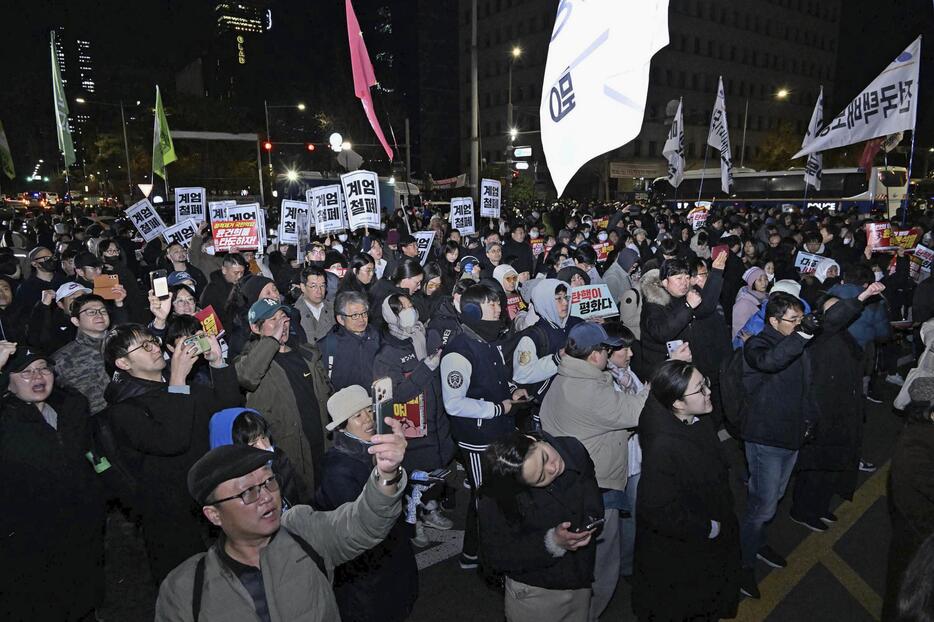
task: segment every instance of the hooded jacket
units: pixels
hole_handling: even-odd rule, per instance
[[[614,301],[620,301],[625,293],[630,290],[637,287],[638,282],[633,280],[631,274],[632,268],[640,259],[639,254],[631,248],[622,248],[611,266],[604,273],[603,278],[609,289]]]
[[[886,303],[884,297],[875,297],[864,305],[862,312],[857,319],[850,324],[848,330],[863,350],[869,343],[888,339],[891,335],[891,329]],[[842,299],[857,298],[864,288],[851,283],[842,283],[830,288],[829,293]]]
[[[744,286],[738,293],[733,307],[732,316],[732,325],[731,338],[735,338],[738,333],[745,325],[749,318],[756,314],[763,301],[767,300],[768,294],[764,292],[753,291],[749,286]]]
[[[599,369],[585,360],[564,356],[561,360],[557,375],[542,403],[540,415],[543,430],[555,436],[572,436],[584,444],[594,464],[598,483],[601,488],[625,490],[628,475],[628,449],[629,429],[638,426],[640,413],[648,395],[648,389],[632,396],[616,390],[612,375],[607,371]]]
[[[539,317],[538,322],[522,332],[513,354],[513,381],[521,385],[534,385],[545,382],[546,384],[534,387],[537,394],[541,396],[548,390],[547,382],[558,372],[559,350],[565,346],[571,328],[583,320],[570,316],[570,295],[568,302],[568,315],[564,318],[559,317],[555,298],[557,289],[562,286],[569,290],[569,285],[556,279],[543,279],[533,290],[531,296],[532,304]]]

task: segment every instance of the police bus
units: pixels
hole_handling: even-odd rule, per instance
[[[757,171],[742,168],[734,172],[732,194],[722,193],[719,168],[687,171],[679,187],[675,189],[668,182],[666,177],[655,178],[652,185],[654,199],[681,209],[692,207],[701,191],[701,198],[722,206],[732,205],[763,209],[790,205],[813,208],[835,212],[856,211],[861,214],[877,210],[892,217],[908,193],[907,170],[903,167],[872,167],[869,176],[863,168],[824,169],[822,176],[820,192],[809,186],[805,198],[804,169],[781,171]]]

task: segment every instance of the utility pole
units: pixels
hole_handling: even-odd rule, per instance
[[[119,104],[121,113],[122,126],[126,160],[128,187],[129,196],[132,197],[133,192],[133,188],[131,176],[130,160],[128,146],[126,123],[123,100],[121,99]]]
[[[479,202],[479,106],[478,83],[478,50],[477,46],[478,30],[478,0],[471,0],[471,46],[470,51],[471,109],[470,179],[471,193],[475,201]]]

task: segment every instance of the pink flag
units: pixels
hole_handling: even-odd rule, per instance
[[[369,122],[391,162],[394,156],[377,119],[369,87],[376,85],[377,81],[365,44],[359,24],[350,0],[346,0],[346,17],[355,95],[360,99]]]

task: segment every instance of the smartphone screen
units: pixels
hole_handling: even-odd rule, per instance
[[[166,270],[158,270],[150,272],[151,286],[155,296],[161,298],[169,297],[169,292],[167,280],[167,274]]]

